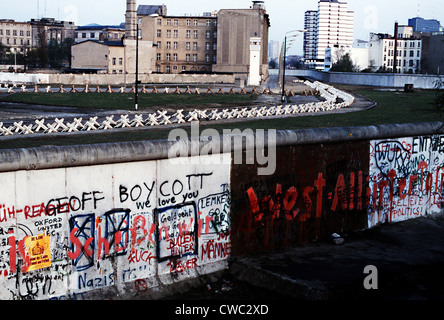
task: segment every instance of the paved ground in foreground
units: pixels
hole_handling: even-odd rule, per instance
[[[300,246],[266,254],[262,254],[234,259],[231,264],[231,270],[219,281],[167,298],[179,300],[241,300],[245,299],[274,300],[289,299],[302,300],[444,300],[444,216],[431,218],[421,218],[391,225],[383,225],[374,229],[343,235],[345,242],[341,247],[331,243],[317,243]],[[377,290],[365,290],[364,281],[369,274],[364,274],[364,268],[369,265],[377,267]]]

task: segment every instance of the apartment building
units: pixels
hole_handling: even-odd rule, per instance
[[[21,22],[17,22],[13,20],[7,19],[0,19],[0,43],[8,48],[8,52],[15,53],[23,53],[27,50],[31,48],[32,44],[32,29],[30,23]]]
[[[207,13],[202,16],[176,16],[158,15],[154,17],[150,15],[143,16],[139,18],[140,28],[139,34],[141,39],[154,42],[155,47],[155,64],[153,67],[153,72],[164,73],[199,72],[212,72],[212,64],[216,63],[217,47],[217,17],[211,13]],[[139,11],[144,10],[139,7]]]
[[[422,45],[422,39],[413,37],[413,26],[401,26],[399,27],[397,48],[395,49],[395,39],[392,35],[377,33],[370,33],[369,50],[369,58],[375,70],[388,71],[393,72],[395,65],[397,68],[397,73],[421,73]],[[395,60],[395,51],[396,49],[396,63]]]
[[[305,62],[308,64],[312,64],[316,62],[317,56],[316,45],[317,31],[318,15],[318,11],[309,10],[305,12],[304,28],[306,31],[304,34],[303,50]]]
[[[304,59],[309,62],[309,67],[321,70],[324,68],[325,50],[330,47],[339,46],[351,47],[353,44],[354,22],[354,12],[349,10],[347,2],[341,2],[337,0],[320,0],[318,3],[318,11],[307,11],[305,16],[306,20],[305,26],[307,31],[304,43]]]

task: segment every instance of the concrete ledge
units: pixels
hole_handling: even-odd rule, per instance
[[[181,140],[177,142],[165,140],[130,142],[113,143],[90,145],[66,146],[50,146],[34,148],[0,150],[0,172],[5,172],[21,170],[36,170],[56,168],[71,167],[129,162],[167,159],[169,150],[174,146],[179,149],[181,155],[186,156],[198,155],[197,151],[212,146],[211,150],[221,150],[220,152],[229,150],[233,152],[247,149],[247,140],[256,141],[257,135],[245,132],[240,134],[221,135],[219,141],[212,141],[207,136],[196,139]],[[444,127],[443,122],[429,122],[425,123],[396,124],[361,127],[328,128],[276,131],[276,140],[265,131],[264,147],[268,147],[270,143],[276,142],[277,147],[326,143],[335,143],[353,141],[382,139],[389,138],[418,136],[444,133]],[[242,145],[234,142],[240,139],[244,140]]]

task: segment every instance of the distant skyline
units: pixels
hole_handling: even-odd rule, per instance
[[[13,19],[17,21],[28,21],[33,18],[49,17],[61,20],[74,21],[78,26],[94,23],[107,25],[117,25],[125,21],[126,0],[21,0],[7,1],[3,0],[0,19]],[[370,32],[393,33],[395,20],[400,24],[407,24],[409,18],[420,16],[426,19],[435,19],[444,24],[444,13],[442,0],[409,0],[397,1],[375,0],[371,1],[365,0],[345,0],[341,2],[347,2],[349,9],[355,12],[355,26],[354,39],[368,40]],[[306,10],[317,10],[318,0],[265,0],[265,6],[271,20],[270,40],[282,42],[287,31],[304,28],[304,15]],[[249,8],[253,3],[249,0],[227,0],[221,1],[195,0],[184,3],[184,0],[162,0],[158,1],[146,0],[138,0],[136,4],[166,4],[169,15],[200,14],[217,10],[231,8],[236,9]],[[302,54],[302,36],[289,54]]]

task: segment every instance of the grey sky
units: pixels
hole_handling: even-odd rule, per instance
[[[0,18],[10,18],[19,21],[29,21],[30,19],[44,16],[58,19],[75,21],[79,25],[84,25],[92,23],[105,24],[119,24],[124,21],[124,16],[126,8],[126,0],[1,0]],[[393,33],[395,19],[401,24],[407,24],[409,18],[416,17],[419,11],[421,17],[429,19],[437,19],[444,23],[444,12],[442,8],[444,4],[442,0],[408,0],[398,1],[376,0],[371,1],[365,0],[343,0],[348,2],[349,8],[355,12],[355,31],[354,38],[368,40],[369,32]],[[265,0],[266,9],[271,18],[270,40],[282,41],[286,32],[295,29],[304,29],[304,14],[306,10],[313,10],[317,9],[318,0]],[[138,0],[138,4],[166,4],[168,8],[168,15],[195,14],[227,8],[249,8],[253,2],[249,0],[194,0],[190,1],[176,0]],[[292,53],[302,54],[302,40],[299,40]]]

